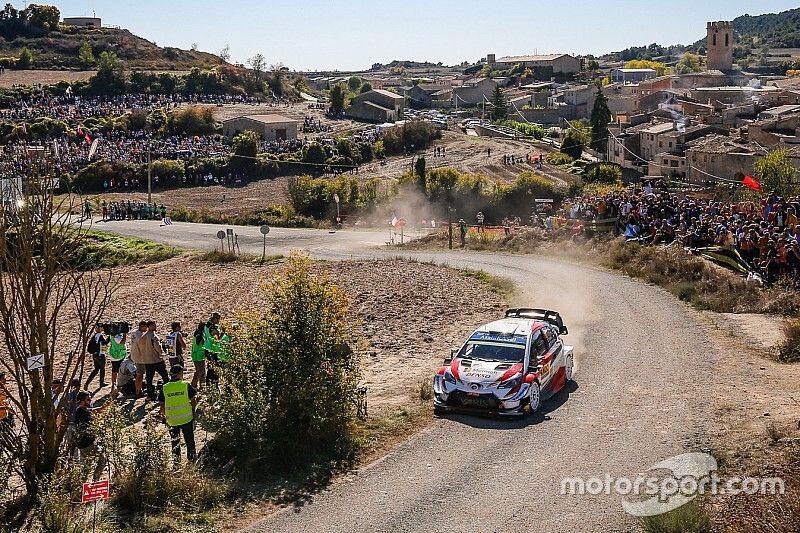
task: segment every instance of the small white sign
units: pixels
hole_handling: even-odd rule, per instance
[[[44,361],[45,357],[44,354],[37,354],[27,358],[27,371],[33,371],[38,370],[44,367]]]
[[[552,203],[555,201],[551,198],[538,198],[534,200],[537,203]]]

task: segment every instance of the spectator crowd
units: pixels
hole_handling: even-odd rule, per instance
[[[800,280],[800,226],[798,219],[800,208],[800,197],[784,198],[772,193],[757,201],[728,202],[700,197],[680,196],[664,191],[655,191],[646,185],[643,189],[576,198],[563,204],[560,216],[577,221],[582,228],[585,222],[614,219],[618,222],[617,229],[628,239],[634,239],[647,244],[667,244],[676,243],[692,249],[714,246],[725,246],[735,249],[754,271],[760,272],[768,284],[783,276],[789,276],[796,281]],[[556,222],[554,218],[548,222],[551,229]]]

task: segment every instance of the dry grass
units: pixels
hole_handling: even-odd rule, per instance
[[[788,322],[783,326],[783,331],[785,336],[785,340],[781,345],[778,353],[778,357],[781,362],[792,363],[800,362],[800,319],[796,319]]]
[[[746,313],[767,313],[796,314],[800,308],[800,295],[797,291],[782,287],[763,289],[726,270],[718,267],[701,258],[690,255],[681,248],[644,246],[627,242],[618,238],[596,252],[602,263],[608,267],[665,288],[677,297],[698,309],[719,312]]]

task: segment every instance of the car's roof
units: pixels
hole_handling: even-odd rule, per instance
[[[494,333],[502,335],[519,336],[526,336],[541,325],[543,321],[526,318],[506,318],[488,323],[478,328],[475,332]]]

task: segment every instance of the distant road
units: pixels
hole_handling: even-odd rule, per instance
[[[560,310],[571,332],[566,341],[576,346],[576,386],[545,403],[537,415],[519,422],[456,416],[438,420],[380,460],[336,482],[301,506],[285,509],[250,526],[250,531],[277,532],[426,532],[497,531],[600,532],[638,530],[637,522],[624,514],[617,495],[560,495],[561,479],[569,477],[635,476],[661,459],[689,450],[696,452],[713,409],[705,397],[716,354],[707,341],[705,329],[684,305],[664,291],[600,269],[540,256],[518,256],[464,252],[412,253],[378,248],[388,235],[378,231],[343,231],[333,234],[318,230],[274,229],[270,232],[268,254],[303,248],[314,257],[330,259],[408,255],[461,267],[478,268],[513,279],[521,287],[517,302]],[[185,224],[162,227],[152,222],[118,222],[94,226],[180,246],[209,249],[215,245],[213,234],[222,226]],[[236,228],[243,251],[261,254],[261,238],[257,228]]]

